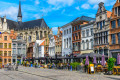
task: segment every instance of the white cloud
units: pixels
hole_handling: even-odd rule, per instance
[[[52,27],[53,34],[55,34],[56,36],[58,29],[58,27]]]
[[[47,0],[48,3],[52,5],[59,6],[57,5],[61,5],[65,6],[66,5],[71,6],[73,4],[74,0]]]
[[[89,9],[90,7],[90,5],[88,4],[84,4],[80,7],[84,9]]]
[[[8,8],[3,11],[0,11],[0,16],[4,16],[5,15],[10,18],[14,20],[17,20],[18,9],[19,8],[15,7],[12,6]]]
[[[40,2],[39,0],[35,0],[35,4],[37,5],[41,3]]]
[[[41,15],[40,14],[36,14],[33,16],[37,19],[40,19],[41,17]]]
[[[78,6],[74,8],[77,10],[80,10],[80,7]]]
[[[98,9],[98,5],[97,4],[93,6],[93,9]]]

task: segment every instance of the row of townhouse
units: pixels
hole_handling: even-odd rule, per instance
[[[76,55],[78,54],[91,53],[103,54],[109,57],[114,57],[116,58],[118,53],[120,53],[120,16],[120,0],[117,0],[112,9],[112,12],[106,10],[103,2],[100,2],[98,6],[99,6],[97,11],[96,16],[95,18],[88,17],[86,16],[82,16],[77,18],[71,22],[61,27],[62,31],[63,31],[62,40],[62,56],[65,56],[73,54]]]

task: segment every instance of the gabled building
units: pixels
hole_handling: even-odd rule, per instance
[[[49,36],[49,57],[55,57],[55,41],[57,36],[55,35],[52,34],[54,33],[50,33]]]
[[[99,6],[96,16],[96,20],[94,24],[94,52],[102,55],[105,54],[103,55],[109,56],[108,52],[109,54],[109,42],[108,38],[109,32],[109,28],[110,20],[111,12],[106,10],[103,2],[101,2],[100,4],[99,2]]]
[[[87,24],[91,21],[94,21],[95,19],[90,17],[84,16],[80,16],[82,17],[79,17],[74,20],[73,19],[72,26],[72,38],[73,50],[72,48],[73,54],[76,54],[74,55],[79,54],[81,53],[81,25],[83,25]]]
[[[15,39],[16,39],[17,35],[16,31],[15,33],[14,30],[11,30],[9,34],[9,32],[2,32],[0,35],[0,67],[3,65],[12,64],[12,40]]]
[[[61,32],[60,27],[58,27],[58,31],[56,36],[55,45],[55,54],[59,55],[57,56],[62,56],[62,30]]]
[[[62,56],[66,56],[72,54],[72,27],[71,23],[69,23],[61,27],[63,33],[62,36]]]
[[[88,53],[92,53],[95,51],[93,49],[94,45],[94,41],[93,28],[94,21],[90,21],[92,22],[87,23],[89,24],[81,25],[81,54]]]
[[[110,50],[110,57],[118,58],[117,57],[118,53],[120,53],[120,0],[116,0],[116,2],[113,7],[112,9],[112,13],[109,27],[110,29],[109,35],[109,39],[110,43],[109,42]]]
[[[22,37],[18,35],[16,39],[14,40],[12,40],[12,63],[16,63],[16,65],[18,60],[20,65],[22,62],[26,57],[26,47],[27,47],[26,43],[22,38]]]

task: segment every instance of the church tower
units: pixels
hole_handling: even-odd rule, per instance
[[[18,24],[21,24],[22,22],[22,18],[21,5],[21,1],[19,1],[19,5],[18,16],[17,15],[18,20]]]

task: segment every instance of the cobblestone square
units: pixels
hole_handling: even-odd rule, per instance
[[[28,67],[24,67],[20,66],[19,69],[19,71],[5,71],[4,69],[0,69],[0,80],[120,80],[120,76],[116,75],[109,75],[97,74],[99,73],[95,74],[91,74],[91,75],[86,73],[82,73],[78,71],[72,71],[62,70],[48,69],[34,68]]]

